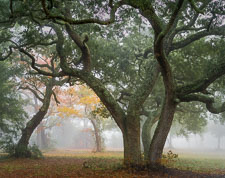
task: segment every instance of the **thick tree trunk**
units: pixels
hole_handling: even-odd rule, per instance
[[[152,138],[151,132],[152,130],[152,128],[156,121],[156,118],[152,119],[154,118],[150,117],[144,122],[142,129],[142,141],[144,149],[144,159],[147,160],[148,160],[149,156],[148,157],[149,151],[149,149]]]
[[[44,118],[48,110],[50,103],[51,97],[53,93],[52,91],[53,85],[53,81],[49,81],[49,83],[46,87],[45,95],[43,100],[43,104],[42,106],[29,122],[27,123],[25,128],[22,131],[22,135],[16,147],[15,152],[15,157],[29,157],[31,156],[31,152],[28,149],[29,140],[33,132],[41,122]]]
[[[134,119],[130,118],[127,118],[126,121],[125,129],[123,131],[124,152],[124,164],[129,167],[140,165],[141,161],[141,154],[140,135],[140,122],[139,118]]]
[[[22,131],[22,136],[19,141],[16,147],[15,154],[16,157],[30,157],[31,155],[30,151],[28,149],[29,140],[32,134],[35,129],[40,123],[43,119],[47,112],[48,111],[45,111],[39,110],[33,117],[26,125],[26,126]]]
[[[164,146],[169,132],[171,127],[174,116],[175,111],[176,107],[176,103],[174,103],[173,98],[174,97],[167,97],[164,103],[160,118],[156,129],[150,146],[149,153],[149,164],[156,164],[160,163],[160,161],[163,151]]]

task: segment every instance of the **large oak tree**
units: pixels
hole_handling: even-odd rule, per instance
[[[9,53],[5,52],[3,59],[7,58],[12,52],[12,48],[16,49],[29,57],[32,61],[32,68],[42,74],[56,77],[65,76],[71,76],[85,82],[98,96],[109,111],[123,133],[124,147],[124,160],[126,164],[138,164],[141,162],[140,145],[140,118],[142,109],[146,100],[151,93],[160,73],[162,75],[165,91],[164,98],[158,124],[151,143],[149,151],[149,163],[157,163],[161,157],[164,145],[172,123],[177,106],[182,102],[199,101],[205,103],[207,108],[210,112],[217,113],[223,112],[225,104],[215,105],[216,101],[213,96],[207,94],[206,89],[217,79],[223,76],[225,72],[225,66],[224,57],[217,54],[205,56],[203,54],[203,62],[211,65],[202,65],[206,72],[191,80],[184,78],[180,81],[179,77],[173,67],[173,60],[180,51],[187,46],[203,38],[205,39],[203,45],[207,43],[207,39],[217,40],[216,36],[220,37],[225,35],[224,16],[224,1],[215,1],[203,0],[196,2],[193,0],[161,1],[143,0],[138,1],[134,0],[106,1],[81,1],[77,2],[67,1],[43,0],[41,1],[23,1],[4,3],[9,7],[1,16],[1,24],[8,25],[13,25],[16,21],[21,27],[21,33],[12,39],[12,32],[3,39],[17,45],[15,46],[10,45]],[[59,57],[61,69],[58,73],[50,73],[45,71],[41,71],[35,63],[35,59],[29,49],[36,51],[39,45],[48,45],[56,45],[55,49]],[[147,29],[145,38],[140,39],[136,44],[141,46],[141,40],[150,39],[146,41],[153,43],[146,43],[146,50],[142,49],[138,54],[132,56],[129,50],[129,46],[126,48],[122,39],[131,34],[129,30],[135,24],[145,23]],[[115,48],[115,57],[110,60],[104,65],[99,65],[107,56],[94,57],[93,52],[94,47],[88,43],[97,33],[102,38],[93,38],[94,40],[109,39],[115,38],[117,48]],[[104,74],[105,68],[114,67],[116,73],[110,72]],[[109,80],[119,73],[121,77],[117,82]],[[119,86],[124,89],[117,92],[113,92],[114,86]],[[97,54],[104,50],[108,52],[107,46],[102,46],[102,49],[98,49]],[[126,70],[128,66],[134,66],[130,70]],[[101,27],[109,24],[109,28]],[[222,50],[222,46],[217,47]],[[122,99],[125,103],[121,104]],[[82,35],[85,32],[89,34]],[[113,33],[113,37],[109,36]],[[185,58],[180,59],[185,61]],[[120,35],[118,32],[120,28]]]

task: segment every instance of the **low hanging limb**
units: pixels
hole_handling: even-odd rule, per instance
[[[225,112],[225,102],[221,103],[217,103],[214,98],[211,97],[207,95],[201,94],[191,94],[184,96],[180,96],[179,98],[181,102],[200,101],[199,102],[205,103],[206,105],[207,110],[211,112],[211,113],[218,114],[222,112]]]

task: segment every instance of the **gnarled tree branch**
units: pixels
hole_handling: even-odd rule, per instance
[[[122,0],[116,3],[112,6],[112,2],[110,2],[110,6],[112,7],[110,13],[110,18],[107,20],[101,20],[96,18],[92,18],[80,20],[75,20],[72,18],[66,17],[62,15],[56,15],[51,13],[48,9],[46,5],[46,0],[41,0],[42,4],[42,8],[43,8],[45,15],[46,13],[47,18],[58,20],[60,20],[66,23],[68,23],[72,25],[76,25],[87,24],[94,23],[102,25],[108,25],[114,22],[115,22],[115,14],[118,8],[125,4]]]
[[[178,98],[182,101],[180,102],[184,102],[197,101],[205,103],[206,105],[207,110],[211,112],[211,113],[218,114],[225,111],[225,102],[221,103],[216,103],[215,99],[214,98],[207,95],[199,94],[188,94],[190,95],[181,96]]]

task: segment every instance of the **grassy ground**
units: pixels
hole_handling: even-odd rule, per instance
[[[205,151],[183,150],[172,150],[173,153],[178,154],[178,158],[165,162],[166,167],[177,168],[183,170],[189,170],[197,172],[223,174],[225,174],[225,151],[217,151],[217,152],[210,150]],[[170,150],[165,150],[165,154],[166,153]]]
[[[131,170],[122,169],[122,164],[123,152],[114,152],[94,153],[90,151],[64,150],[56,150],[58,151],[44,152],[45,158],[41,159],[4,159],[0,159],[0,177],[10,177],[14,178],[31,177],[91,177],[122,177],[126,178],[133,177],[167,177],[164,173],[158,172],[152,172],[144,171],[138,172]],[[178,153],[178,158],[164,161],[164,164],[168,167],[174,168],[178,168],[182,170],[189,170],[198,172],[203,173],[212,174],[225,175],[225,162],[224,153],[219,153],[215,154],[208,152],[209,153],[192,152],[188,152],[184,150],[172,150],[173,153]],[[181,177],[177,175],[171,177]],[[189,172],[185,173],[189,175]]]

